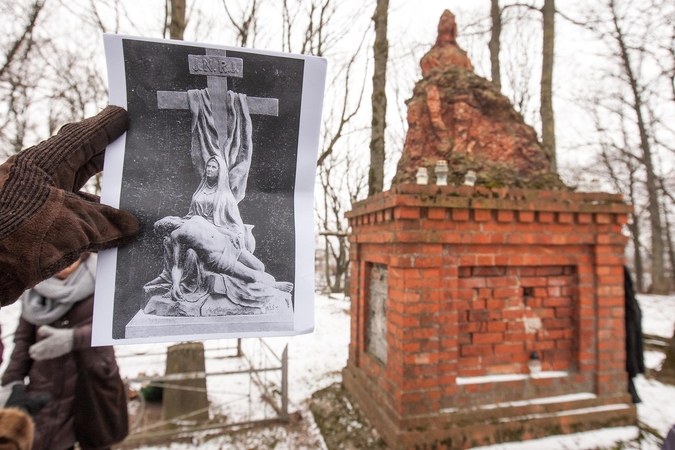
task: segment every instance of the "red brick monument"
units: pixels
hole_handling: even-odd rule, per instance
[[[625,367],[623,275],[625,236],[621,233],[631,208],[617,195],[597,193],[572,193],[549,170],[549,161],[532,131],[513,110],[504,107],[505,98],[487,81],[474,74],[466,56],[456,43],[454,17],[447,10],[440,21],[438,42],[422,61],[424,75],[409,103],[410,130],[392,189],[356,204],[347,215],[351,228],[351,342],[343,382],[353,400],[361,407],[391,448],[460,448],[636,423],[636,411],[628,393]],[[450,183],[461,184],[468,170],[475,170],[480,187],[409,184],[420,166],[432,174],[438,159],[448,162]]]

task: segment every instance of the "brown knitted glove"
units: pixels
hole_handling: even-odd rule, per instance
[[[5,306],[16,301],[23,291],[52,276],[73,263],[82,252],[112,248],[132,241],[139,231],[138,220],[131,214],[99,203],[96,196],[78,192],[90,177],[101,171],[106,146],[124,133],[128,126],[128,114],[122,107],[109,106],[96,116],[79,122],[65,125],[57,135],[13,156],[0,166],[0,305]]]

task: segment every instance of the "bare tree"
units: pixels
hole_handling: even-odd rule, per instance
[[[554,46],[555,40],[555,17],[556,13],[555,0],[545,0],[542,7],[538,8],[531,4],[517,2],[508,4],[500,8],[498,0],[491,0],[491,19],[492,23],[491,36],[489,43],[492,79],[501,90],[502,85],[499,55],[503,21],[502,14],[510,9],[521,10],[527,12],[533,11],[541,14],[542,20],[543,37],[541,50],[542,60],[542,72],[540,82],[540,108],[542,144],[551,162],[551,170],[557,173],[557,163],[554,114],[553,107],[553,68],[555,56]],[[527,98],[532,97],[529,91],[529,73],[524,76],[510,76],[509,79],[513,94],[512,101],[521,114],[526,115],[524,106]],[[516,27],[522,27],[525,17],[517,13],[515,20],[511,19]]]
[[[332,292],[343,292],[345,287],[345,279],[348,272],[349,262],[349,256],[348,235],[343,217],[350,200],[344,193],[350,191],[349,178],[343,171],[352,172],[356,169],[348,152],[341,162],[334,153],[327,157],[319,171],[319,177],[322,187],[322,197],[323,205],[318,211],[322,226],[321,236],[324,242],[324,278],[328,289]],[[355,188],[350,194],[358,196],[365,183],[356,181]]]
[[[528,121],[534,125],[540,125],[540,106],[535,85],[532,74],[536,72],[538,64],[537,60],[542,48],[537,43],[540,39],[539,31],[529,23],[531,19],[522,11],[517,10],[518,14],[513,14],[509,19],[511,41],[507,49],[501,53],[505,55],[501,61],[502,73],[502,90],[509,98],[515,109]]]
[[[651,263],[652,293],[664,293],[668,291],[668,284],[665,275],[665,261],[664,232],[662,223],[660,193],[658,182],[659,177],[654,164],[654,144],[656,140],[658,121],[650,119],[650,102],[659,100],[650,90],[651,79],[644,75],[643,70],[647,60],[654,57],[649,48],[653,26],[650,14],[655,14],[647,8],[639,8],[629,3],[620,4],[618,0],[604,0],[600,4],[589,8],[584,14],[584,21],[569,19],[594,33],[599,39],[608,45],[609,53],[607,61],[612,68],[601,73],[605,83],[601,89],[607,89],[607,86],[617,86],[618,91],[613,98],[609,99],[614,106],[609,107],[609,111],[616,111],[620,108],[626,108],[626,113],[621,116],[622,120],[630,118],[631,126],[634,130],[636,152],[634,158],[644,176],[643,180],[649,218]]]
[[[553,111],[553,73],[555,29],[555,6],[552,0],[546,0],[541,8],[531,2],[491,0],[491,6],[488,27],[485,20],[476,20],[463,27],[462,36],[479,37],[489,33],[488,43],[491,79],[510,100],[518,112],[535,127],[541,124],[541,133],[542,143],[551,161],[551,170],[557,171],[554,116]],[[533,75],[540,66],[534,61],[540,57],[542,62],[541,67],[542,72],[538,87],[538,93],[533,81]],[[534,20],[543,24],[539,30],[531,24]],[[501,46],[503,40],[508,40],[508,46]],[[539,102],[536,106],[533,102],[538,96]]]
[[[345,66],[345,70],[341,71],[344,77],[344,81],[341,88],[345,92],[343,96],[339,97],[340,104],[331,109],[330,116],[337,110],[340,112],[338,118],[330,117],[330,121],[333,125],[332,132],[330,126],[323,127],[327,133],[324,137],[324,144],[317,160],[317,166],[321,166],[327,157],[333,154],[339,141],[343,138],[351,121],[355,118],[361,108],[365,87],[365,83],[361,83],[360,91],[357,95],[357,100],[355,105],[350,105],[353,70],[362,47],[365,37],[365,35],[356,50]],[[331,82],[332,87],[337,85],[337,78]]]
[[[34,43],[33,38],[33,32],[37,23],[40,12],[43,10],[46,0],[36,0],[27,7],[28,14],[26,18],[25,23],[21,26],[20,31],[16,37],[10,37],[10,41],[2,53],[4,60],[0,66],[0,80],[8,72],[10,68],[15,62],[26,58],[31,50]]]
[[[649,199],[648,209],[650,214],[652,262],[652,291],[656,293],[664,293],[668,291],[664,270],[664,260],[663,231],[661,222],[660,205],[658,193],[657,178],[654,168],[652,150],[643,111],[643,100],[638,78],[634,68],[625,34],[615,0],[609,0],[613,30],[612,36],[616,45],[619,49],[622,69],[633,97],[631,104],[639,130],[640,146],[642,153],[641,158],[646,174],[646,183]]]
[[[336,47],[342,44],[346,36],[352,31],[350,24],[362,14],[364,6],[354,8],[351,4],[348,8],[335,0],[301,0],[294,2],[283,0],[281,6],[282,28],[282,50],[317,56],[324,56],[328,54]],[[353,49],[342,49],[348,54],[353,53]],[[347,9],[351,12],[348,17],[344,14]]]
[[[292,32],[295,27],[296,20],[298,16],[300,9],[299,7],[293,8],[289,7],[289,0],[282,0],[282,51],[292,52]]]
[[[504,9],[514,8],[541,13],[543,35],[541,51],[542,58],[540,86],[540,108],[542,145],[548,156],[551,163],[551,171],[557,172],[557,162],[554,113],[553,108],[553,69],[555,57],[555,17],[556,13],[555,0],[544,0],[544,4],[540,9],[530,4],[516,3],[506,5]]]
[[[237,32],[237,42],[239,46],[244,47],[249,46],[249,38],[251,41],[252,46],[257,32],[258,20],[259,0],[251,0],[250,4],[242,8],[239,19],[237,19],[233,16],[228,7],[229,0],[221,0],[226,13],[231,23],[235,28]]]
[[[663,212],[664,222],[665,228],[665,240],[667,244],[668,254],[670,266],[670,288],[672,291],[675,280],[675,246],[673,240],[671,225],[669,218],[668,211],[667,202],[664,200],[662,208]],[[673,205],[671,202],[671,208]]]
[[[316,212],[321,226],[320,234],[323,242],[323,269],[326,285],[331,292],[342,292],[347,283],[349,260],[349,246],[346,222],[344,218],[344,213],[361,193],[365,184],[356,163],[353,149],[359,147],[343,143],[349,140],[354,132],[354,121],[361,109],[366,83],[366,70],[360,82],[355,82],[354,78],[361,63],[360,59],[365,56],[362,51],[367,35],[364,33],[358,46],[352,52],[348,60],[339,66],[329,83],[329,91],[340,94],[332,97],[332,107],[328,108],[324,122],[321,148],[317,163],[321,188],[321,202],[317,204]],[[318,42],[319,38],[323,39],[328,33],[316,33],[314,38],[304,40],[312,44],[305,48],[326,48]]]
[[[349,209],[352,198],[361,194],[358,188],[358,145],[349,145],[350,140],[365,132],[365,127],[358,122],[364,101],[368,63],[365,50],[370,31],[359,21],[366,7],[356,7],[332,0],[284,0],[276,4],[280,25],[274,32],[281,32],[279,42],[283,51],[330,57],[319,155],[317,161],[317,176],[319,187],[315,200],[315,212],[319,227],[317,269],[324,274],[323,278],[331,291],[343,291],[347,275],[349,242],[344,212]],[[353,35],[362,28],[363,34],[357,45],[344,46],[346,33]],[[252,0],[248,1],[250,11]]]
[[[2,8],[6,21],[10,21],[13,27],[7,27],[6,33],[8,38],[0,49],[0,96],[2,100],[0,104],[0,154],[8,156],[21,150],[25,145],[27,136],[32,126],[30,115],[31,102],[30,94],[40,81],[32,70],[36,68],[31,63],[33,55],[37,54],[36,36],[35,31],[45,4],[45,0],[35,0],[22,5],[3,3]],[[9,15],[15,13],[14,17]]]
[[[557,163],[554,120],[553,106],[552,102],[553,96],[552,88],[553,82],[554,45],[555,37],[555,0],[545,0],[541,10],[543,17],[543,40],[542,63],[541,90],[541,105],[542,135],[542,143],[545,150],[549,156],[551,163],[551,170],[557,173]]]
[[[167,0],[170,4],[171,20],[169,24],[170,39],[182,40],[186,26],[186,0]]]
[[[374,56],[374,71],[373,78],[371,135],[370,150],[369,185],[368,196],[382,192],[384,184],[385,138],[387,101],[386,92],[386,71],[388,55],[387,27],[389,0],[378,0],[373,20],[375,25],[375,40],[373,48]]]
[[[491,22],[492,20],[491,35],[489,43],[491,70],[491,78],[493,83],[501,90],[501,85],[500,62],[499,58],[502,26],[501,11],[499,4],[499,0],[491,0]]]
[[[619,104],[617,108],[609,111],[603,107],[601,99],[591,99],[591,104],[588,109],[593,119],[600,146],[600,164],[596,167],[602,167],[616,191],[624,193],[629,201],[634,207],[628,227],[630,232],[633,245],[633,261],[635,272],[637,292],[644,292],[644,266],[642,256],[642,241],[641,214],[644,209],[640,201],[640,187],[639,173],[641,169],[639,158],[635,155],[631,141],[628,120],[626,116],[625,105]],[[617,115],[619,130],[610,130],[603,121],[603,116],[608,113]]]

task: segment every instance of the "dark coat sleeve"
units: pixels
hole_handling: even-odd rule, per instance
[[[4,349],[4,345],[2,341],[2,339],[0,339],[0,363],[1,365],[3,361]],[[2,335],[1,328],[0,330],[0,336]]]
[[[630,377],[632,378],[641,373],[645,373],[643,340],[641,324],[641,311],[636,298],[630,273],[626,267],[624,267],[625,310],[626,346],[626,369]]]
[[[91,348],[92,327],[91,322],[87,324],[74,327],[73,351],[78,351],[86,349]]]
[[[28,353],[29,347],[35,343],[36,330],[35,326],[26,321],[22,317],[16,330],[14,340],[15,346],[13,350],[9,364],[2,378],[2,386],[15,381],[22,381],[28,374],[33,362]]]

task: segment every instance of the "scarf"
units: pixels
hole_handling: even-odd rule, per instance
[[[91,254],[70,276],[63,280],[53,277],[45,280],[23,294],[21,298],[22,306],[22,317],[31,324],[39,326],[51,323],[60,318],[69,311],[76,303],[89,297],[94,293],[95,275],[97,255]]]

